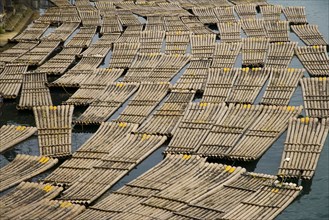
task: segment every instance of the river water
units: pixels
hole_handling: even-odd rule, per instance
[[[302,182],[303,190],[300,196],[276,218],[280,220],[286,219],[307,220],[329,219],[329,177],[328,173],[329,161],[329,138],[328,136],[323,150],[321,154],[315,175],[311,181]],[[329,0],[269,0],[269,3],[278,4],[285,6],[306,6],[307,18],[309,23],[319,25],[319,29],[328,42],[329,28],[329,17],[328,13],[329,9]],[[250,163],[242,164],[250,171],[258,172],[276,175],[281,158],[284,143],[286,136],[286,131],[263,156],[258,161]],[[31,111],[17,111],[16,108],[19,98],[14,101],[6,101],[0,108],[0,126],[7,124],[15,124],[35,126],[33,114]],[[163,157],[162,153],[166,146],[164,145],[145,160],[108,191],[105,195],[112,191],[117,189],[148,170],[161,161]],[[4,166],[14,159],[17,154],[22,154],[39,155],[37,137],[34,136],[19,144],[14,148],[0,155],[0,167]],[[97,128],[88,128],[74,127],[72,140],[73,150],[77,149],[94,133]],[[54,105],[57,105],[66,100],[76,90],[64,90],[51,88],[51,93]],[[299,86],[293,96],[290,105],[303,105],[302,92]],[[304,68],[295,56],[290,66],[291,68]],[[37,181],[48,175],[53,170],[50,170],[32,179],[32,181]],[[77,107],[74,112],[74,118],[78,117],[86,108]],[[295,34],[290,33],[291,40],[299,42],[299,45],[304,45]],[[112,54],[109,54],[101,67],[107,67]],[[115,114],[110,119],[115,119],[125,106],[126,104]],[[241,57],[239,57],[236,64],[236,68],[241,66]],[[256,101],[256,105],[260,101],[263,91]],[[5,192],[0,194],[8,193],[9,189]],[[98,39],[96,35],[94,41]],[[186,69],[184,68],[179,75]],[[308,77],[308,73],[304,76]],[[175,81],[179,77],[175,77]],[[45,10],[41,9],[41,12]]]

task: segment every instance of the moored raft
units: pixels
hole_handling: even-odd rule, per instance
[[[282,11],[282,6],[280,5],[262,5],[264,6],[260,6],[260,11],[264,20],[267,21],[279,21]]]
[[[28,52],[39,44],[39,42],[37,41],[32,41],[30,42],[20,42],[18,43],[12,47],[0,53],[0,63],[8,63],[12,62],[24,54]]]
[[[252,3],[247,3],[243,4],[239,4],[234,6],[235,11],[240,18],[241,19],[255,19],[256,17],[257,12],[256,9],[256,5]]]
[[[0,74],[0,94],[2,94],[2,97],[6,99],[14,99],[17,97],[21,87],[23,80],[23,74],[27,71],[28,65],[22,64],[9,64],[5,65],[3,70]]]
[[[209,29],[202,23],[199,21],[198,17],[194,16],[190,16],[186,17],[181,17],[181,19],[184,24],[189,30],[191,32],[195,34],[212,34],[213,32]]]
[[[140,45],[141,45],[139,53],[160,53],[161,51],[163,41],[165,37],[165,31],[147,31],[145,30],[141,32]]]
[[[221,43],[225,43],[240,42],[242,41],[241,36],[241,23],[239,22],[220,22],[216,24],[218,26]]]
[[[239,54],[241,49],[242,43],[216,43],[215,46],[214,54],[213,54],[211,67],[220,68],[233,68],[234,65]]]
[[[265,63],[267,53],[269,45],[269,39],[267,38],[243,38],[242,41],[242,65],[246,67],[263,67]]]
[[[50,23],[37,22],[35,21],[27,28],[21,33],[12,39],[12,41],[20,42],[27,41],[36,41],[40,40],[41,37],[46,31],[49,28],[50,24]]]
[[[216,40],[216,35],[214,34],[192,34],[190,35],[191,47],[191,55],[192,53],[194,59],[208,58],[212,57],[212,56],[214,52]]]
[[[58,40],[62,42],[66,41],[73,32],[79,27],[80,23],[81,22],[64,22],[51,33],[41,38],[42,42],[44,40]]]
[[[241,26],[247,37],[257,37],[259,38],[266,37],[267,33],[266,34],[265,23],[263,19],[254,18],[256,19],[242,19],[240,20],[241,24]]]
[[[25,180],[27,180],[49,169],[55,165],[59,160],[43,156],[32,156],[28,155],[18,154],[12,162],[5,166],[0,169],[0,192],[5,190]]]
[[[305,118],[296,119],[291,119],[289,122],[288,132],[282,157],[278,173],[279,176],[283,178],[294,178],[311,179],[315,172],[320,155],[325,143],[326,139],[328,135],[329,127],[329,119],[321,119],[305,117]]]
[[[218,20],[218,22],[236,22],[237,20],[234,13],[234,7],[232,6],[228,6],[226,7],[217,7],[213,9],[216,16]]]
[[[289,36],[289,25],[287,21],[267,21],[269,22],[265,22],[265,24],[266,34],[270,41],[271,42],[286,42],[290,41]]]
[[[306,24],[304,25],[292,25],[291,28],[294,33],[308,46],[319,45],[327,46],[328,44],[321,33],[320,33],[318,29],[318,25],[312,25]]]
[[[3,125],[0,129],[0,153],[2,153],[19,143],[25,140],[34,134],[37,130],[35,127],[18,126],[12,125]]]
[[[72,131],[72,118],[74,106],[72,105],[62,105],[60,106],[47,106],[33,107],[33,111],[38,131],[38,138],[40,154],[49,156],[54,157],[63,157],[70,156],[72,152],[71,147],[72,141],[71,137]]]
[[[299,24],[305,24],[309,23],[307,21],[305,7],[303,6],[291,6],[283,8],[283,13],[287,19],[290,25]]]
[[[201,23],[202,22],[204,24],[217,23],[218,21],[218,20],[213,10],[213,8],[209,7],[193,7],[192,10],[193,14],[197,16]]]
[[[190,32],[186,31],[167,31],[166,34],[166,39],[165,52],[168,54],[185,54],[187,50],[190,40]]]
[[[294,51],[297,46],[298,42],[274,42],[276,43],[271,43],[270,42],[268,51],[267,58],[265,62],[265,67],[280,68],[288,68],[289,65],[294,55]]]
[[[96,27],[80,27],[80,29],[78,33],[68,42],[63,45],[67,48],[69,47],[82,48],[87,48],[92,42],[92,40],[94,36],[96,33]]]
[[[110,68],[126,68],[130,67],[130,66],[134,60],[135,56],[136,55],[138,50],[139,50],[140,44],[136,42],[129,42],[124,43],[123,41],[122,43],[116,42],[118,43],[114,43],[113,48],[112,58],[111,59],[109,65]]]

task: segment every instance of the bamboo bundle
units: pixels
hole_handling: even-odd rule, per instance
[[[63,24],[54,30],[55,31],[41,38],[41,40],[57,40],[62,42],[66,41],[73,32],[79,27],[80,23],[81,22],[64,22]]]
[[[82,50],[82,48],[76,47],[78,48],[72,47],[67,47],[69,48],[64,48],[62,51],[52,58],[47,61],[39,67],[37,69],[38,72],[42,73],[46,73],[49,75],[60,75],[62,74],[74,63],[76,56],[80,54]]]
[[[284,8],[280,5],[263,5],[265,6],[260,6],[260,10],[263,18],[265,21],[280,21],[281,14],[282,12],[282,8]]]
[[[185,54],[187,50],[189,44],[190,38],[190,32],[186,31],[173,31],[169,32],[166,32],[166,42],[165,49],[166,53],[173,54]]]
[[[85,48],[89,47],[96,32],[96,27],[81,27],[79,32],[67,43],[63,44],[66,48],[71,47]]]
[[[265,63],[265,67],[280,68],[287,68],[289,65],[294,55],[294,51],[297,46],[298,42],[278,42],[274,43],[270,43],[269,46],[267,57],[267,59]]]
[[[242,41],[243,42],[242,47],[242,64],[243,66],[254,67],[260,67],[264,66],[265,60],[269,45],[269,39],[267,38],[243,38]]]
[[[90,10],[89,9],[85,10],[84,9],[82,10],[78,7],[77,7],[82,24],[85,27],[92,27],[101,26],[101,19],[99,11],[94,9]],[[92,7],[90,4],[89,5]]]
[[[104,34],[119,33],[123,32],[123,29],[121,25],[119,20],[115,14],[105,14],[107,15],[103,16],[103,22],[101,26],[100,34]]]
[[[49,169],[55,165],[58,161],[57,159],[53,159],[48,157],[40,156],[32,156],[28,155],[18,154],[12,162],[5,166],[0,169],[0,192],[1,192],[23,181],[31,178]]]
[[[110,83],[102,92],[102,94],[97,97],[93,100],[91,104],[79,118],[74,122],[80,124],[99,124],[107,120],[126,100],[135,93],[138,88],[138,84],[132,83]]]
[[[286,42],[290,41],[289,38],[289,25],[287,21],[267,21],[269,22],[265,22],[265,27],[267,35],[268,39],[269,37],[270,42]]]
[[[233,159],[246,161],[255,160],[259,158],[280,136],[287,128],[289,119],[293,117],[297,117],[302,111],[302,107],[296,107],[292,106],[285,107],[269,106],[265,106],[261,114],[248,129],[243,136],[231,151],[227,152],[226,154],[228,158]]]
[[[13,213],[30,204],[34,204],[39,202],[43,200],[44,201],[53,199],[60,194],[63,188],[47,184],[28,182],[21,182],[15,189],[11,191],[7,194],[1,196],[0,213],[0,218],[4,218],[11,213]]]
[[[70,203],[65,201],[63,202],[55,200],[49,200],[51,201],[43,200],[34,204],[30,204],[14,212],[8,214],[4,219],[8,220],[11,219],[36,219],[40,218],[45,219],[54,218],[60,220],[71,219],[73,218],[85,210],[87,208],[84,206]]]
[[[113,48],[113,52],[112,57],[110,61],[109,67],[112,68],[127,68],[131,65],[140,46],[140,44],[138,43],[114,43]]]
[[[217,23],[217,25],[219,30],[221,43],[228,43],[237,42],[241,42],[241,23],[239,22],[219,22],[221,23]]]
[[[313,25],[305,24],[303,25],[292,25],[291,28],[294,33],[308,46],[319,45],[327,46],[328,44],[321,33],[320,33],[318,29],[318,25]]]
[[[148,16],[147,18],[147,22],[145,27],[145,31],[165,31],[164,17],[160,15],[156,15],[154,16]]]
[[[321,118],[325,118],[329,117],[329,103],[328,105],[329,97],[329,78],[324,77],[321,77],[317,78],[304,78],[300,80],[300,82],[302,87],[304,103],[306,114],[307,116]]]
[[[240,18],[241,19],[256,19],[256,15],[257,13],[256,9],[256,5],[252,3],[249,3],[249,4],[246,2],[247,3],[235,5],[234,8],[235,11]]]
[[[64,102],[65,104],[80,105],[87,105],[91,103],[95,98],[99,97],[107,86],[115,81],[120,78],[124,70],[122,69],[96,69],[93,74],[88,75],[81,83],[79,88],[68,100]]]
[[[0,153],[2,153],[19,143],[25,140],[34,134],[37,130],[35,127],[18,126],[10,125],[3,125],[0,129]]]
[[[72,122],[72,118],[74,106],[70,105],[63,105],[61,106],[51,106],[33,107],[33,111],[38,131],[38,138],[40,154],[55,157],[61,157],[71,155],[71,146]]]
[[[186,26],[183,22],[179,17],[171,16],[166,16],[168,17],[164,17],[165,27],[166,32],[175,32],[180,31],[182,32],[189,31],[188,27],[186,27]]]
[[[216,41],[216,35],[214,34],[204,34],[196,35],[192,34],[190,35],[191,47],[191,52],[193,56],[193,58],[208,58],[212,57],[214,52]]]
[[[1,94],[3,98],[10,99],[14,99],[17,97],[21,87],[23,79],[23,74],[27,71],[28,65],[22,64],[6,64],[2,72],[0,74],[0,94]]]
[[[329,119],[325,119],[309,118],[307,117],[298,119],[294,118],[289,121],[288,132],[282,157],[278,173],[282,178],[296,178],[311,179],[313,176],[316,169],[320,154],[324,146],[329,129]]]
[[[283,8],[283,12],[288,21],[290,25],[301,24],[305,24],[309,23],[307,21],[306,15],[305,8],[304,6],[289,6],[291,7],[287,7]]]
[[[234,8],[233,6],[230,6],[226,7],[217,7],[213,9],[215,14],[217,18],[219,23],[224,22],[224,23],[231,22],[237,22],[237,20],[234,14]]]
[[[12,39],[14,41],[20,42],[29,41],[36,41],[40,40],[41,36],[45,33],[48,28],[49,28],[50,24],[49,23],[33,22],[32,25],[27,28],[21,33]]]
[[[178,80],[176,84],[175,83],[174,88],[179,89],[183,89],[199,91],[204,91],[206,83],[208,72],[208,70],[211,64],[211,60],[207,59],[194,59],[190,61],[190,65],[189,66],[183,74]]]
[[[225,113],[226,107],[224,103],[219,104],[217,103],[209,103],[201,102],[199,103],[190,103],[185,113],[183,118],[180,122],[175,132],[173,137],[168,145],[167,150],[166,148],[165,153],[194,154],[200,147],[209,133],[217,119],[219,117],[224,113]]]
[[[266,36],[265,23],[263,19],[259,19],[254,18],[250,19],[241,19],[241,26],[247,37],[255,37],[262,38]]]
[[[212,58],[213,58],[212,64],[211,67],[218,68],[233,68],[233,67],[240,52],[242,45],[242,43],[216,43],[214,53]]]
[[[303,47],[299,47],[295,48],[295,53],[303,65],[311,76],[329,76],[329,59],[328,54],[326,51],[326,46],[305,46]]]
[[[50,94],[49,88],[46,85],[47,81],[47,77],[45,73],[33,72],[23,73],[23,78],[22,89],[20,99],[16,109],[18,109],[22,110],[23,109],[32,109],[33,107],[40,106],[52,106],[52,100]]]
[[[218,23],[218,20],[213,10],[213,8],[207,7],[193,7],[192,10],[193,14],[198,17],[199,21],[203,23],[203,24]]]
[[[20,42],[14,46],[0,53],[0,63],[8,63],[13,62],[13,61],[29,51],[38,45],[39,42],[35,41],[36,42],[32,41],[28,42]]]
[[[269,76],[270,70],[266,68],[255,68],[249,69],[248,67],[246,68],[242,68],[242,71],[239,71],[235,78],[234,83],[230,92],[227,97],[226,102],[233,103],[246,103],[253,104]]]
[[[220,116],[214,124],[208,135],[203,142],[197,152],[199,155],[213,157],[225,157],[226,153],[230,151],[238,142],[246,131],[259,116],[263,110],[263,106],[255,105],[245,105],[237,104],[235,107],[234,104],[230,104],[228,108],[223,108]]]
[[[208,76],[207,81],[203,95],[201,101],[207,103],[220,103],[225,102],[233,86],[233,84],[237,75],[239,71],[239,69],[235,69],[225,68],[224,69],[218,68],[209,68],[208,71]]]
[[[167,99],[145,122],[141,125],[137,131],[137,133],[156,134],[161,134],[169,136],[173,134],[175,129],[182,118],[187,107],[189,102],[191,102],[194,97],[195,91],[182,90],[172,90]]]
[[[270,75],[269,82],[267,86],[264,94],[261,101],[261,104],[270,105],[279,105],[284,106],[288,105],[291,98],[293,94],[297,87],[299,80],[303,77],[305,70],[303,69],[295,69],[291,68],[285,69],[276,69],[272,68],[270,71]]]
[[[130,101],[127,106],[124,110],[116,120],[116,121],[121,122],[125,122],[138,124],[142,124],[146,119],[159,104],[161,101],[168,93],[170,84],[168,83],[141,83],[139,89],[134,97]]]
[[[139,53],[160,53],[161,51],[163,41],[165,37],[165,33],[164,31],[160,31],[156,30],[158,31],[141,31],[140,46],[141,44]]]
[[[20,63],[25,63],[29,65],[41,65],[48,57],[52,52],[54,52],[59,45],[60,43],[60,41],[56,40],[43,40],[42,42],[28,52],[19,57],[19,58],[15,60],[15,62]]]
[[[49,175],[44,179],[44,182],[48,182],[52,184],[63,185],[69,186],[76,182],[83,176],[89,172],[94,166],[100,163],[101,158],[107,155],[109,151],[119,143],[125,137],[133,131],[137,129],[137,124],[109,122],[103,122],[98,129],[77,151],[73,153],[72,158],[68,159],[63,163]]]
[[[213,32],[209,29],[206,28],[203,23],[201,23],[197,17],[193,16],[188,16],[190,17],[181,17],[181,19],[183,23],[188,29],[191,32],[195,34],[212,34]]]
[[[48,85],[50,86],[73,87],[79,87],[81,83],[85,80],[85,78],[93,74],[96,70],[99,65],[103,62],[104,57],[100,56],[100,57],[96,56],[94,57],[82,57],[82,59],[71,69],[59,78]]]
[[[87,174],[83,176],[77,181],[67,190],[63,192],[63,196],[59,199],[74,201],[80,203],[85,203],[89,204],[99,197],[125,175],[150,154],[160,147],[165,142],[167,138],[166,136],[139,134],[132,134],[121,140],[121,142],[111,148],[108,154],[102,158],[101,162],[93,167]]]
[[[140,25],[140,23],[139,21],[130,10],[121,9],[117,9],[116,12],[120,21],[122,25],[127,26],[136,25]]]

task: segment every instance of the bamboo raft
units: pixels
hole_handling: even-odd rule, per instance
[[[241,42],[241,23],[239,22],[228,22],[224,23],[222,22],[217,24],[219,30],[221,43],[228,43]]]
[[[9,149],[13,147],[17,144],[25,140],[33,135],[37,130],[35,127],[18,126],[12,125],[3,125],[0,129],[0,153],[2,153]]]
[[[157,134],[171,136],[174,132],[179,122],[183,117],[186,109],[188,105],[192,100],[195,94],[195,91],[181,90],[172,90],[165,102],[138,128],[137,133],[145,134]]]
[[[306,24],[304,25],[292,25],[291,28],[294,33],[308,46],[319,45],[327,46],[328,44],[318,29],[318,25],[312,25]]]
[[[124,122],[138,124],[142,124],[146,119],[159,104],[167,94],[170,87],[170,83],[141,83],[139,89],[136,94],[129,102],[127,106],[115,121]]]
[[[113,52],[112,57],[110,61],[109,67],[112,68],[129,68],[132,63],[138,50],[139,50],[140,44],[138,43],[114,43],[113,48]]]
[[[183,118],[180,122],[165,152],[166,153],[191,154],[195,153],[197,149],[201,146],[217,119],[222,113],[221,109],[225,108],[223,103],[220,104],[216,103],[209,103],[201,102],[199,103],[190,103],[185,113]]]
[[[17,106],[17,109],[23,110],[24,109],[30,109],[30,111],[33,107],[40,106],[51,106],[53,105],[52,100],[49,89],[46,85],[47,81],[47,78],[46,73],[32,72],[28,72],[23,74],[23,78],[22,89],[20,98],[19,102]]]
[[[264,66],[269,45],[269,39],[267,38],[243,38],[242,41],[243,42],[242,47],[242,64],[243,66],[252,67],[260,67]]]
[[[147,16],[147,22],[145,26],[145,31],[165,31],[164,17],[160,15],[158,16]]]
[[[297,69],[290,68],[286,69],[270,69],[270,75],[269,82],[267,86],[264,94],[260,103],[262,104],[269,105],[285,106],[288,105],[291,98],[297,87],[299,80],[303,77],[305,70],[303,69]]]
[[[55,165],[58,161],[57,159],[53,159],[48,157],[40,156],[32,156],[28,155],[18,154],[12,162],[5,166],[0,169],[0,192],[1,192],[21,182],[31,178],[49,169]]]
[[[201,102],[206,103],[220,103],[225,102],[233,86],[233,84],[237,75],[239,71],[239,69],[221,68],[209,68],[208,73],[207,81]]]
[[[248,67],[246,68],[242,68],[241,71],[238,71],[231,90],[228,95],[226,101],[226,102],[233,103],[246,103],[253,104],[255,101],[262,88],[267,80],[269,75],[270,75],[270,69],[264,68],[255,68],[249,69]]]
[[[302,24],[306,24],[308,23],[307,21],[305,7],[301,6],[289,6],[291,7],[287,7],[283,8],[283,13],[287,19],[290,25]]]
[[[216,43],[214,53],[212,59],[213,59],[211,67],[218,68],[233,68],[233,67],[240,52],[242,45],[242,43]]]
[[[267,57],[265,64],[265,67],[280,68],[288,68],[289,65],[294,55],[295,48],[296,48],[298,43],[296,42],[278,42],[274,43],[270,43],[269,46]]]
[[[256,19],[242,19],[240,20],[242,28],[247,37],[251,37],[260,38],[266,37],[267,33],[266,34],[265,23],[263,19],[258,19],[254,18]]]
[[[208,72],[208,68],[211,66],[211,60],[206,58],[196,59],[191,60],[189,65],[185,72],[183,74],[178,80],[176,84],[175,83],[174,88],[179,89],[183,89],[199,91],[204,91],[206,84]]]
[[[270,42],[289,42],[289,25],[287,21],[267,21],[269,22],[265,22],[265,27],[267,35],[268,39],[269,37]]]
[[[140,42],[141,34],[143,29],[143,25],[136,25],[132,26],[128,26],[125,31],[124,31],[120,37],[116,42],[121,43],[136,43]]]
[[[232,22],[237,22],[237,20],[234,14],[234,8],[233,6],[230,6],[226,7],[217,7],[213,9],[216,16],[218,20],[218,22],[225,22],[223,23]]]
[[[118,145],[126,136],[137,129],[137,124],[109,122],[103,122],[98,129],[77,151],[73,153],[72,158],[68,159],[63,163],[49,175],[43,181],[51,184],[69,186],[78,181],[81,177],[86,175],[94,166],[100,163],[101,158],[105,157],[111,149]]]
[[[329,76],[329,59],[328,54],[326,51],[326,47],[324,46],[306,46],[302,47],[299,47],[295,48],[295,53],[303,65],[310,75],[311,76],[317,76],[315,77],[322,76]]]
[[[234,6],[234,9],[237,14],[240,18],[241,19],[256,19],[256,15],[257,13],[256,9],[256,5],[252,3],[246,3],[244,4],[239,4]]]
[[[261,6],[268,5],[267,1],[265,0],[229,0],[229,2],[233,3],[234,5],[247,4],[245,3],[255,4],[257,6]]]
[[[118,79],[119,79],[122,74],[124,70],[122,69],[96,69],[93,74],[88,75],[81,83],[79,88],[68,100],[64,102],[64,104],[81,105],[87,105],[91,103],[95,99],[101,95],[106,87],[111,83],[112,83]]]
[[[192,34],[190,35],[191,49],[191,53],[195,59],[200,58],[211,58],[213,55],[215,47],[216,41],[216,35],[214,34],[204,34],[196,35]]]
[[[81,53],[82,49],[83,48],[77,47],[69,47],[65,48],[59,53],[55,56],[47,61],[39,67],[38,66],[37,71],[41,73],[45,73],[48,75],[61,75],[66,71],[67,71],[69,67],[73,64],[75,60],[77,55]]]
[[[117,9],[119,10],[116,10],[117,15],[119,20],[122,25],[127,26],[140,25],[141,23],[139,21],[130,10],[121,9]]]
[[[48,28],[49,28],[50,24],[48,23],[34,22],[20,34],[13,38],[12,41],[20,42],[29,41],[36,41],[40,40],[41,36],[45,33]]]
[[[271,21],[280,21],[281,14],[282,12],[282,8],[284,8],[280,5],[263,5],[265,6],[260,6],[260,10],[262,15],[262,18],[266,21],[264,22]]]
[[[97,68],[103,61],[104,57],[102,56],[95,56],[91,57],[82,57],[82,58],[73,68],[66,72],[66,73],[56,80],[49,84],[49,86],[66,87],[79,87],[81,83],[85,80],[85,78],[93,74],[94,72]]]
[[[166,32],[175,32],[179,31],[184,32],[189,31],[188,27],[186,27],[186,26],[179,17],[171,16],[167,16],[169,17],[164,17],[165,27]]]
[[[204,24],[218,23],[218,20],[213,10],[213,8],[207,7],[193,7],[192,10],[193,14],[198,17],[199,21],[203,23]]]
[[[60,106],[51,106],[33,107],[33,111],[38,131],[38,138],[40,154],[53,157],[65,157],[71,155],[72,152],[71,147],[72,122],[72,118],[74,106],[70,105],[64,105]]]
[[[56,6],[62,8],[64,8],[72,6],[68,1],[64,0],[49,0]]]
[[[96,32],[96,27],[80,27],[80,29],[78,33],[68,42],[63,45],[67,48],[70,47],[85,48],[89,47]]]
[[[87,174],[82,177],[63,193],[59,200],[64,200],[73,201],[79,203],[85,203],[89,204],[94,201],[99,197],[137,165],[149,155],[157,149],[166,141],[167,137],[165,136],[141,134],[132,134],[124,138],[116,146],[112,147],[107,155],[102,158],[100,163],[94,166]]]
[[[137,91],[139,85],[134,83],[112,83],[107,86],[98,97],[94,99],[90,105],[85,111],[74,123],[81,124],[99,124],[105,121],[131,96]]]
[[[42,42],[28,52],[24,54],[14,61],[16,63],[24,63],[30,65],[40,65],[44,62],[45,62],[49,55],[54,52],[57,47],[59,46],[60,42],[61,41],[55,40],[43,40]]]
[[[311,118],[305,117],[307,118],[294,119],[290,120],[289,123],[288,132],[280,165],[278,175],[284,178],[293,178],[312,179],[315,172],[320,155],[325,143],[329,130],[329,119],[323,119]]]
[[[17,97],[21,87],[23,79],[23,75],[27,70],[28,66],[24,64],[6,64],[2,72],[0,74],[0,93],[4,99],[14,99]]]
[[[163,31],[143,31],[141,32],[140,45],[140,53],[160,53],[161,51],[163,41],[165,37],[165,32]]]
[[[306,114],[307,116],[321,118],[328,118],[329,116],[329,103],[328,105],[329,97],[329,78],[324,77],[321,77],[317,78],[304,78],[300,80],[301,87],[302,87],[304,103]]]
[[[30,41],[32,42],[21,42],[10,48],[0,53],[0,63],[10,63],[12,62],[24,54],[28,52],[32,49],[37,46],[39,42],[35,41],[36,42]]]
[[[55,40],[63,42],[67,40],[72,33],[79,27],[80,23],[81,22],[66,22],[54,30],[55,31],[46,36],[42,37],[41,41],[42,40]]]
[[[183,23],[189,30],[191,32],[195,34],[212,34],[213,32],[209,29],[204,26],[204,24],[199,21],[198,17],[192,16],[194,17],[191,16],[187,17],[181,17],[181,19]]]
[[[1,202],[0,203],[0,216],[2,219],[11,214],[12,213],[17,212],[24,207],[30,204],[35,204],[41,201],[45,201],[53,199],[60,194],[63,188],[47,184],[28,182],[21,182],[15,189],[11,191],[7,194],[0,197]]]
[[[105,14],[103,17],[103,22],[101,26],[100,34],[104,34],[119,33],[123,32],[123,29],[119,20],[115,14]]]
[[[231,151],[227,152],[227,157],[231,159],[247,161],[254,160],[258,159],[280,136],[287,128],[289,119],[293,117],[297,117],[302,111],[302,107],[290,107],[292,106],[285,107],[269,106],[265,106],[261,114],[251,126],[250,126],[241,139],[234,147]]]
[[[103,17],[107,14],[110,13],[114,13],[115,11],[115,7],[114,2],[110,2],[102,0],[100,1],[95,2],[95,6],[99,11],[101,16]]]
[[[112,48],[112,44],[120,37],[120,33],[114,33],[112,34],[105,34],[97,41],[89,46],[81,55],[81,56],[86,57],[101,57],[105,58]]]
[[[166,32],[166,39],[165,52],[168,54],[185,54],[187,50],[190,40],[190,32],[186,31],[169,31],[171,32]]]
[[[42,201],[22,207],[22,208],[14,212],[9,213],[3,218],[4,220],[15,219],[36,219],[40,218],[44,219],[55,218],[60,220],[71,219],[83,212],[86,208],[85,206],[69,203],[71,202],[63,202],[55,200],[42,200]]]
[[[100,14],[98,10],[82,10],[78,8],[79,16],[80,16],[82,24],[85,27],[94,27],[101,26],[101,19]]]

